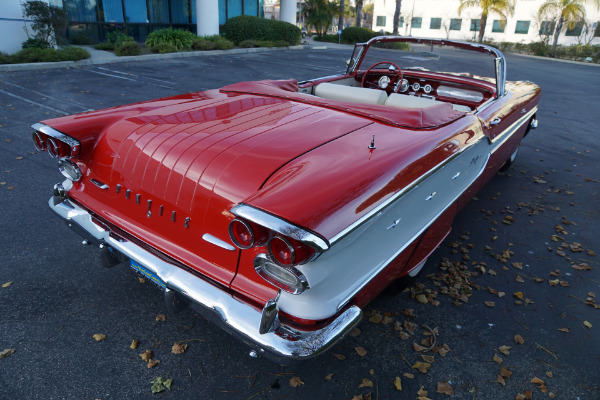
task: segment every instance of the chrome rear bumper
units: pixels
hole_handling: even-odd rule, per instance
[[[92,222],[91,215],[84,209],[63,197],[57,200],[56,196],[49,200],[49,206],[58,215],[75,231],[92,242],[106,245],[151,271],[166,285],[166,298],[172,300],[172,292],[177,292],[189,300],[192,308],[250,346],[255,351],[250,354],[262,355],[279,362],[287,362],[313,357],[327,350],[354,328],[359,322],[363,313],[357,306],[351,306],[326,326],[316,331],[301,331],[284,326],[276,321],[266,333],[260,333],[263,314],[215,285],[179,267],[160,259],[140,246],[117,236],[104,228]]]

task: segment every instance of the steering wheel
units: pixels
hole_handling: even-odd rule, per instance
[[[389,87],[394,85],[398,80],[401,82],[403,78],[403,74],[401,69],[394,63],[389,61],[382,61],[374,64],[364,73],[361,84],[361,87],[365,88],[366,78],[370,71],[379,65],[383,64],[387,64],[392,66],[396,69],[393,73],[394,75],[390,79],[390,81],[386,87],[381,89],[386,89]],[[397,92],[396,90],[392,89],[392,91]],[[398,86],[398,90],[399,88],[401,86]]]

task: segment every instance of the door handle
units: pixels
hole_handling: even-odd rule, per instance
[[[492,126],[494,126],[498,125],[501,121],[501,119],[500,118],[496,118],[494,119],[490,122],[491,127]]]

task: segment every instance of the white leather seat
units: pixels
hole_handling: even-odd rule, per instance
[[[384,105],[388,97],[385,91],[381,90],[341,85],[329,83],[321,83],[315,87],[314,92],[315,96],[327,99],[377,105]]]
[[[402,94],[392,93],[387,99],[385,103],[386,106],[390,106],[404,108],[427,108],[444,102],[424,97],[420,97]],[[457,111],[470,112],[471,110],[468,106],[452,104],[453,109]]]

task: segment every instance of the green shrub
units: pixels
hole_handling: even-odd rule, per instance
[[[35,48],[43,49],[44,48],[49,48],[50,44],[46,41],[42,39],[32,38],[30,38],[22,42],[22,49]]]
[[[11,62],[11,57],[8,55],[4,53],[0,52],[0,64],[10,64]]]
[[[238,47],[243,48],[252,48],[256,46],[255,43],[256,42],[252,39],[246,39],[238,44]]]
[[[116,48],[120,46],[120,45],[126,42],[134,42],[135,40],[134,38],[119,30],[115,30],[107,33],[107,43],[113,44],[112,45]]]
[[[338,35],[329,34],[325,34],[320,37],[319,36],[315,36],[314,35],[313,40],[323,42],[339,43],[337,42],[341,39],[339,39]]]
[[[192,45],[192,49],[197,50],[204,50],[202,51],[210,50],[214,50],[216,46],[214,42],[202,38],[198,38]]]
[[[81,45],[90,45],[94,43],[92,39],[84,32],[80,31],[70,39],[72,44]]]
[[[528,44],[528,52],[531,54],[538,56],[548,56],[550,52],[551,46],[545,43],[540,41],[541,42],[533,42]]]
[[[161,29],[151,32],[147,37],[145,42],[146,46],[151,48],[158,44],[165,43],[171,44],[178,50],[190,50],[197,37],[195,34],[189,31],[170,28],[164,28],[166,29]]]
[[[57,51],[60,57],[64,61],[77,61],[89,58],[91,54],[87,50],[79,47],[65,47]]]
[[[122,44],[115,48],[115,54],[118,56],[133,56],[138,55],[142,52],[137,42],[133,41],[126,41],[122,43]]]
[[[115,50],[115,46],[111,43],[107,42],[102,42],[104,43],[99,43],[94,45],[93,47],[98,50],[113,51]]]
[[[281,40],[293,45],[299,44],[301,39],[301,29],[294,25],[283,21],[272,20],[246,15],[240,16],[228,19],[224,26],[225,37],[233,42],[237,44],[249,39],[268,41],[272,41]]]
[[[213,42],[215,45],[215,49],[220,50],[228,50],[234,47],[234,43],[221,36],[216,37]]]
[[[382,43],[378,43],[374,45],[375,47],[382,48],[399,50],[403,50],[407,51],[411,49],[409,43],[401,42],[384,42]]]
[[[173,44],[169,43],[159,43],[150,48],[153,53],[157,53],[161,54],[177,52],[178,50]]]
[[[346,43],[359,43],[366,42],[372,38],[378,36],[378,33],[373,31],[370,29],[362,27],[347,27],[342,31],[341,40]]]

